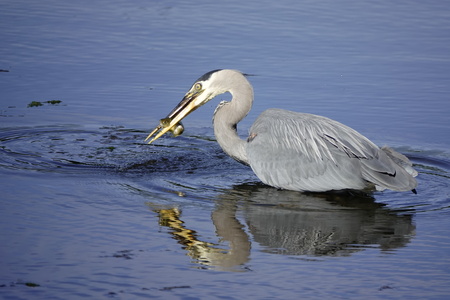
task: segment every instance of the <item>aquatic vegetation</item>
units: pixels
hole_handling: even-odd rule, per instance
[[[43,106],[45,102],[46,103],[52,105],[60,104],[63,101],[59,100],[50,100],[42,102],[38,101],[34,101],[30,102],[27,106],[28,108],[31,107],[36,107]]]
[[[31,101],[33,102],[29,103],[27,107],[38,107],[43,105],[42,102],[36,101]]]

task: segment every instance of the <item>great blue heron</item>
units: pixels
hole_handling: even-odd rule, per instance
[[[214,131],[217,140],[224,152],[239,162],[250,166],[261,181],[271,186],[289,190],[319,192],[334,190],[351,189],[360,190],[374,187],[378,190],[415,191],[417,183],[414,177],[418,174],[412,167],[411,162],[403,155],[387,147],[380,148],[358,132],[338,122],[322,116],[279,109],[268,109],[260,115],[250,129],[248,138],[244,140],[237,135],[237,125],[250,111],[253,100],[253,89],[245,75],[236,70],[223,69],[209,72],[199,78],[176,107],[148,136],[145,142],[157,132],[151,143],[168,131],[178,134],[184,129],[179,122],[193,111],[219,94],[230,92],[233,98],[230,102],[222,101],[215,110],[213,119]]]

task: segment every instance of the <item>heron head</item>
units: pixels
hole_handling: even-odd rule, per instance
[[[149,144],[153,142],[170,130],[175,136],[182,133],[184,129],[183,125],[181,124],[181,120],[185,118],[189,114],[219,94],[226,92],[226,90],[219,85],[217,85],[217,75],[223,70],[215,70],[207,73],[200,77],[192,86],[175,108],[168,114],[166,118],[160,120],[160,124],[149,134],[145,140],[146,141],[155,134],[157,135],[149,141]]]

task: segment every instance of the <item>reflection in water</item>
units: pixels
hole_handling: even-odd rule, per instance
[[[159,225],[170,227],[173,238],[177,240],[188,253],[187,253],[194,261],[206,266],[214,266],[221,270],[239,271],[233,267],[243,265],[248,261],[250,254],[250,244],[249,237],[243,229],[243,227],[235,217],[236,208],[226,209],[218,209],[213,212],[212,217],[213,222],[217,230],[216,233],[223,241],[227,241],[230,245],[230,249],[225,249],[217,247],[218,245],[198,240],[196,232],[185,227],[183,222],[180,218],[181,213],[178,208],[162,209],[152,208],[159,215]],[[153,204],[146,203],[151,207]]]
[[[196,262],[204,266],[210,266],[222,270],[235,270],[249,261],[251,245],[250,233],[254,242],[264,247],[263,251],[276,254],[318,256],[346,256],[369,247],[378,247],[384,251],[406,246],[414,234],[415,229],[411,215],[397,213],[374,201],[373,197],[368,194],[349,192],[318,194],[304,194],[292,191],[283,191],[260,185],[244,184],[222,194],[216,198],[217,205],[211,216],[219,240],[228,242],[228,249],[221,248],[216,244],[200,241],[196,232],[185,227],[178,208],[161,209],[148,203],[152,210],[158,213],[160,225],[170,227],[173,236]],[[237,212],[242,212],[248,227],[248,233],[237,217]]]
[[[216,206],[211,216],[219,241],[215,243],[200,241],[201,235],[190,229],[183,223],[180,210],[176,208],[161,208],[161,203],[148,204],[160,217],[160,224],[169,228],[172,235],[194,261],[203,266],[211,266],[223,270],[243,270],[250,257],[251,243],[257,243],[265,252],[288,255],[325,256],[345,256],[369,247],[378,247],[384,251],[405,246],[415,232],[410,215],[400,214],[375,202],[373,197],[360,193],[303,194],[291,191],[282,191],[262,185],[244,184],[216,195],[216,190],[208,190],[208,195],[213,194]],[[209,173],[218,173],[217,178],[223,179],[224,174],[231,171],[223,160],[205,156],[203,151],[197,151],[212,144],[199,139],[191,139],[188,145],[160,147],[156,150],[148,150],[141,145],[128,145],[142,134],[134,130],[112,127],[103,127],[97,130],[86,130],[71,126],[5,128],[0,131],[0,169],[29,170],[84,175],[114,171],[116,175],[147,179],[165,178],[168,171],[198,175],[198,182],[214,179]],[[420,163],[422,180],[430,186],[434,184],[437,190],[444,191],[448,183],[448,161],[440,156],[416,153],[413,161]],[[441,202],[426,203],[421,209],[441,210],[448,207],[447,197],[443,196]],[[158,198],[153,181],[150,190],[137,190],[136,193],[152,199]],[[197,171],[199,160],[206,171],[205,175]],[[188,193],[196,190],[195,185],[185,189]],[[122,182],[129,190],[133,188]],[[429,194],[423,199],[431,199]],[[152,155],[157,152],[157,159]],[[174,184],[178,188],[183,186]]]
[[[280,191],[264,187],[251,189],[249,199],[253,205],[246,206],[245,213],[246,221],[255,241],[266,247],[267,252],[290,255],[337,256],[345,256],[365,248],[369,245],[377,245],[383,250],[388,250],[403,247],[408,243],[415,230],[411,215],[399,215],[375,202],[372,196],[360,193],[334,193],[317,195],[313,194],[301,194],[289,191]]]

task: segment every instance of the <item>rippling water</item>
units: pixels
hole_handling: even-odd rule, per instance
[[[0,90],[0,182],[2,190],[0,217],[0,296],[6,299],[32,299],[106,298],[131,299],[151,297],[180,298],[299,298],[407,298],[446,299],[450,293],[450,202],[449,103],[449,10],[444,3],[379,3],[375,4],[296,1],[253,4],[231,2],[223,5],[204,3],[99,1],[65,3],[50,1],[5,1],[0,12]],[[369,194],[351,192],[308,194],[273,189],[260,183],[251,170],[227,157],[215,142],[210,119],[215,106],[214,102],[190,115],[184,123],[186,131],[180,138],[164,137],[149,146],[142,141],[181,98],[193,81],[206,71],[218,68],[236,68],[250,74],[256,98],[253,110],[240,126],[242,136],[259,112],[271,106],[324,115],[350,125],[380,145],[388,144],[409,157],[418,171],[418,195],[388,191]]]

